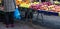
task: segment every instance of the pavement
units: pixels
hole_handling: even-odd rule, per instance
[[[16,25],[12,28],[13,27],[6,28],[4,24],[1,22],[0,23],[0,29],[52,29],[50,28],[44,27],[37,25],[32,24],[28,23],[27,24],[21,23],[18,22],[13,25]]]

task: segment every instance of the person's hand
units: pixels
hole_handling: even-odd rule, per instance
[[[18,6],[15,7],[18,8]]]
[[[0,7],[0,10],[4,10],[4,7]]]

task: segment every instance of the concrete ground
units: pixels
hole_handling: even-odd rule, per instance
[[[13,27],[6,28],[4,24],[2,23],[0,23],[0,29],[52,29],[50,28],[44,27],[32,24],[32,27],[30,23],[27,23],[27,24],[16,22],[18,23],[13,24],[16,26],[12,28]]]

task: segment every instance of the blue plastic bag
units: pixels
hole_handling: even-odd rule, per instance
[[[17,7],[14,13],[14,16],[15,20],[20,20],[21,19],[20,12]]]

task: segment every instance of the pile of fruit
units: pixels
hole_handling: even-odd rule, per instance
[[[52,5],[48,6],[49,5],[44,5],[40,7],[40,10],[43,10],[53,12],[60,12],[60,6],[56,5]]]
[[[36,9],[39,10],[37,9],[44,10],[45,10],[49,7],[47,6],[53,5],[49,2],[44,2],[42,3],[36,4],[32,4],[30,7],[30,8],[35,9]]]
[[[60,6],[55,6],[53,10],[54,11],[56,12],[60,12]]]
[[[21,3],[20,6],[20,7],[24,7],[28,8],[32,5],[36,5],[37,6],[36,4],[39,4],[39,2],[35,2],[33,3],[27,3],[29,4],[25,3]]]
[[[46,2],[40,3],[39,2],[29,3],[29,1],[24,1],[26,2],[21,1],[17,4],[21,4],[18,6],[22,7],[31,8],[37,10],[41,10],[53,12],[60,12],[60,6],[51,4],[50,2]]]
[[[20,3],[20,7],[22,7],[29,8],[29,7],[31,4],[22,3],[21,5]]]
[[[26,3],[26,4],[30,3],[29,0],[23,0],[25,1],[21,0],[16,0],[16,5],[21,5],[19,4]]]
[[[60,6],[51,4],[50,2],[42,2],[44,3],[37,4],[33,5],[35,4],[31,5],[31,7],[30,8],[38,10],[43,10],[53,12],[60,12]]]

